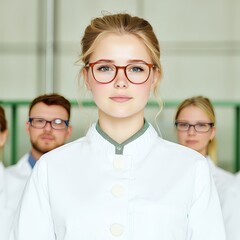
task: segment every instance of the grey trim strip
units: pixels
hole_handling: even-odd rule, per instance
[[[132,136],[128,139],[127,140],[120,144],[118,143],[105,133],[100,127],[99,122],[97,122],[96,127],[96,129],[101,136],[109,142],[115,146],[115,154],[123,154],[124,146],[138,138],[142,135],[143,135],[145,131],[146,131],[149,126],[149,124],[144,118],[144,124],[142,128]]]

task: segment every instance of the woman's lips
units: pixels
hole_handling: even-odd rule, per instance
[[[115,97],[110,97],[110,99],[116,102],[125,102],[130,100],[133,98],[126,96],[113,96]]]
[[[195,140],[186,140],[186,143],[189,144],[195,144],[199,141]]]

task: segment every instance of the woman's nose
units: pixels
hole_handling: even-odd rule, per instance
[[[196,134],[196,131],[194,126],[190,126],[188,130],[188,134],[192,134],[192,135]]]
[[[114,86],[117,88],[124,88],[128,87],[128,81],[124,71],[124,69],[119,69],[115,78]]]

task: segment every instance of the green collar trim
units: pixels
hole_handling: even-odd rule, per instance
[[[97,132],[105,139],[109,142],[115,146],[115,154],[123,154],[123,152],[124,146],[138,138],[142,135],[143,135],[145,131],[146,131],[149,126],[149,124],[144,118],[144,124],[142,128],[132,136],[128,139],[127,140],[120,144],[118,143],[106,134],[100,127],[99,122],[97,122],[96,127]]]

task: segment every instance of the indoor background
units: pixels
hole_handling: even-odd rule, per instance
[[[233,172],[237,170],[235,160],[239,150],[236,145],[236,113],[239,117],[240,92],[240,1],[234,0],[206,0],[198,1],[182,0],[76,0],[25,0],[21,1],[13,0],[0,0],[0,102],[2,102],[8,116],[10,134],[4,153],[5,164],[10,164],[12,160],[11,144],[13,140],[17,142],[17,159],[30,149],[29,139],[25,131],[25,125],[28,115],[28,105],[24,104],[18,108],[16,117],[17,121],[17,134],[11,136],[12,113],[11,104],[3,104],[9,101],[30,101],[37,96],[44,93],[57,92],[63,95],[72,101],[87,100],[92,100],[84,89],[80,87],[77,79],[79,68],[75,63],[80,53],[80,42],[84,29],[92,18],[107,13],[125,12],[146,18],[152,25],[160,42],[161,50],[161,60],[164,74],[160,90],[160,94],[166,105],[157,122],[163,137],[169,140],[176,141],[175,131],[173,121],[177,103],[186,98],[196,95],[202,95],[210,98],[214,103],[217,116],[217,132],[219,165]],[[73,108],[72,120],[73,132],[72,140],[76,139],[84,134],[91,123],[96,120],[97,113],[95,107],[79,107],[76,103]],[[147,119],[154,124],[154,117],[159,109],[149,106],[146,111]]]

